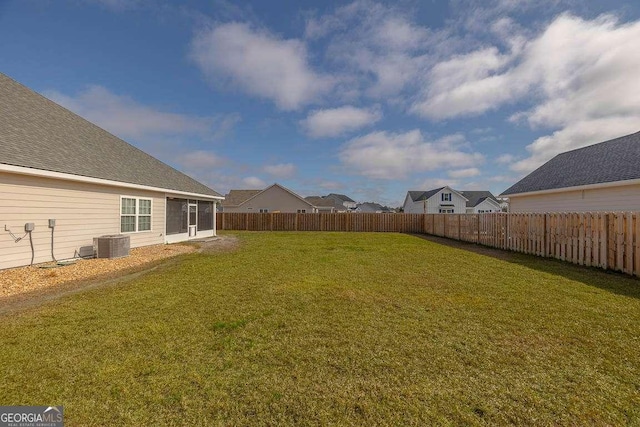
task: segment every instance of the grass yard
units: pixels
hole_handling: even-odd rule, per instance
[[[640,425],[640,280],[528,256],[490,251],[496,257],[470,251],[474,246],[450,247],[407,234],[313,233],[238,233],[242,248],[230,253],[190,254],[142,277],[67,297],[36,308],[0,318],[0,405],[64,405],[66,425],[426,425],[430,424],[459,425],[507,424],[532,425]]]

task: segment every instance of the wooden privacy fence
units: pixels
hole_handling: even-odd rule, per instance
[[[357,232],[393,232],[426,234],[485,245],[491,247],[558,259],[578,264],[616,270],[629,274],[640,275],[640,213],[628,213],[624,212],[608,213],[509,213],[463,214],[303,213],[217,213],[217,227],[221,230],[280,231],[334,231]]]

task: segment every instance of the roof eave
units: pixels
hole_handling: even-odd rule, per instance
[[[514,197],[528,196],[546,194],[561,193],[561,192],[586,190],[612,187],[634,185],[640,185],[640,179],[633,179],[631,180],[612,181],[604,183],[590,184],[575,186],[565,187],[554,189],[550,189],[508,194],[502,193],[497,197],[505,197],[509,198]]]
[[[47,178],[109,186],[116,187],[136,189],[194,197],[218,200],[224,200],[224,196],[218,196],[207,194],[190,192],[173,189],[163,188],[103,179],[65,173],[5,164],[0,164],[0,172],[12,173]]]

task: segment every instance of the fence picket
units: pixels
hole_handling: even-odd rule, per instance
[[[581,265],[615,269],[630,275],[640,276],[640,213],[625,212],[607,213],[602,212],[525,214],[517,213],[457,214],[386,214],[320,213],[239,213],[217,212],[216,222],[220,230],[279,231],[333,231],[356,232],[401,232],[429,234],[506,250],[554,258]]]

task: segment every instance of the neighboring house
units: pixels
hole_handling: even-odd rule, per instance
[[[348,211],[355,210],[358,204],[354,200],[347,196],[342,194],[331,193],[323,198],[331,199],[335,201],[337,206],[342,206],[341,211]]]
[[[467,199],[466,206],[466,213],[486,213],[501,212],[502,208],[500,203],[490,191],[461,191],[460,193]]]
[[[71,258],[93,244],[93,238],[104,235],[123,234],[130,236],[131,247],[159,244],[216,235],[215,206],[223,197],[215,191],[167,165],[55,103],[0,73],[0,223],[4,230],[0,232],[0,269],[28,265],[33,257],[34,263]],[[27,224],[34,224],[30,237],[26,232]],[[29,241],[31,237],[33,242],[33,254]]]
[[[236,213],[240,212],[247,213],[269,213],[273,212],[290,213],[313,213],[319,211],[315,206],[292,191],[276,183],[263,190],[232,190],[225,196],[225,200],[222,203],[224,212]]]
[[[342,204],[337,204],[334,199],[328,199],[321,196],[309,196],[304,199],[316,207],[317,212],[329,212],[331,213],[341,211],[339,210],[343,208]]]
[[[365,202],[357,205],[356,212],[363,213],[395,213],[395,210],[385,206],[383,206],[378,203],[369,202]]]
[[[509,198],[510,212],[576,212],[599,211],[640,211],[640,132],[560,154],[555,157],[528,175],[500,195]]]
[[[447,186],[427,191],[408,191],[403,205],[404,213],[465,213],[468,199],[459,192]]]

